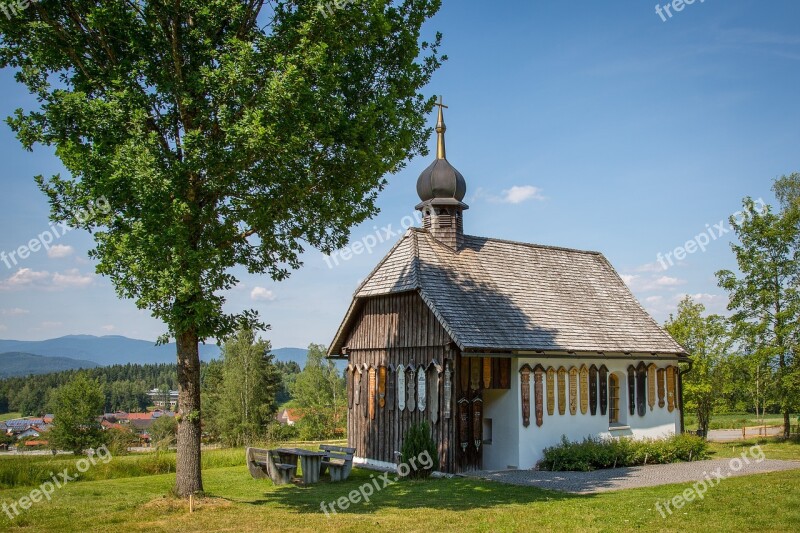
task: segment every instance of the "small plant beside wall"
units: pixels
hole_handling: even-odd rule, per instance
[[[537,465],[540,470],[561,471],[588,471],[601,469],[702,460],[708,458],[708,444],[703,438],[684,434],[656,440],[635,440],[627,438],[609,439],[587,438],[580,442],[571,442],[564,435],[560,444],[545,449],[543,458]]]
[[[438,469],[439,465],[437,447],[431,435],[431,429],[427,421],[411,426],[405,436],[401,451],[401,460],[405,462],[412,458],[422,457],[426,455],[433,459],[429,467],[417,468],[411,468],[407,477],[418,479],[423,479],[429,477],[432,472]]]

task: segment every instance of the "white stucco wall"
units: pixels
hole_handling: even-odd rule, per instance
[[[630,415],[628,403],[627,368],[631,363],[638,364],[638,360],[625,359],[617,360],[606,357],[593,360],[569,358],[558,359],[512,358],[511,389],[507,391],[487,391],[484,399],[485,417],[492,419],[493,430],[492,444],[484,447],[484,468],[494,470],[510,468],[530,469],[542,458],[542,449],[558,443],[563,435],[574,441],[590,436],[602,437],[621,436],[631,436],[638,439],[664,437],[679,431],[680,413],[676,407],[671,414],[666,407],[659,408],[657,402],[651,412],[648,404],[646,415],[641,418],[638,414]],[[534,378],[531,374],[531,422],[528,428],[523,427],[519,369],[526,363],[533,367],[540,363],[545,369],[551,366],[555,368],[594,364],[598,367],[605,364],[609,371],[620,375],[620,423],[631,427],[629,429],[610,431],[607,414],[601,416],[599,402],[596,415],[592,417],[590,409],[584,416],[579,408],[574,416],[569,413],[569,394],[567,390],[567,409],[564,415],[558,413],[558,395],[556,389],[554,415],[548,415],[546,406],[547,390],[546,376],[543,380],[543,426],[536,426],[535,409]],[[674,361],[654,361],[659,368],[675,365]],[[556,377],[555,385],[557,390],[558,382]],[[569,389],[568,375],[566,384]]]

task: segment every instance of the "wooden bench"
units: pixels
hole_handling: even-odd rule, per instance
[[[281,462],[279,454],[271,450],[254,448],[247,447],[246,454],[247,465],[252,477],[256,479],[271,479],[275,485],[282,485],[291,483],[296,474],[297,465],[287,464]]]
[[[321,463],[320,470],[320,475],[323,475],[327,469],[330,474],[330,478],[332,482],[347,480],[352,469],[353,459],[355,448],[349,448],[330,445],[321,445],[320,450],[326,454]]]

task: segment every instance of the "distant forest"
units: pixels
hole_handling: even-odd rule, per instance
[[[167,390],[177,390],[176,364],[126,364],[89,369],[71,370],[48,374],[8,378],[0,380],[0,413],[19,412],[24,416],[41,416],[51,409],[49,403],[52,392],[81,374],[100,383],[105,395],[105,411],[144,412],[152,403],[147,393],[152,389]],[[282,384],[276,399],[279,404],[287,402],[291,399],[288,384],[293,381],[293,376],[300,373],[300,366],[293,362],[276,362],[275,364],[282,376]],[[202,362],[201,379],[205,376],[208,364]]]

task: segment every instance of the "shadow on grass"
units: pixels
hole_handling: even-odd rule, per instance
[[[241,503],[253,505],[277,505],[299,513],[322,513],[322,503],[332,503],[342,498],[348,501],[351,494],[361,497],[360,488],[369,493],[368,485],[372,485],[373,494],[369,496],[369,502],[362,501],[350,505],[346,510],[336,507],[337,514],[371,514],[382,509],[412,509],[431,508],[454,511],[487,508],[503,505],[566,500],[591,497],[584,495],[567,494],[533,487],[520,487],[468,478],[432,479],[422,481],[402,480],[389,484],[384,489],[380,474],[362,469],[354,469],[349,479],[343,482],[333,483],[326,480],[310,486],[297,485],[276,487],[267,481],[267,491],[262,493],[260,498],[252,500],[237,500]],[[375,489],[375,483],[379,486],[380,490]]]

